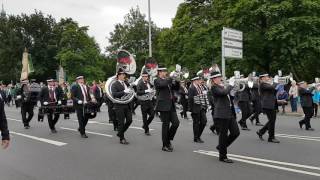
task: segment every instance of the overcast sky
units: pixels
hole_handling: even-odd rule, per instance
[[[129,11],[131,7],[139,6],[142,13],[147,15],[148,5],[148,0],[0,0],[0,2],[4,4],[5,11],[9,14],[18,14],[25,13],[30,14],[36,9],[41,11],[46,14],[50,14],[57,19],[65,17],[70,17],[77,21],[80,25],[89,26],[89,34],[95,37],[101,48],[104,48],[108,43],[107,37],[113,29],[115,24],[123,22],[123,18]],[[151,14],[152,20],[156,23],[158,27],[170,27],[172,18],[174,18],[178,5],[185,0],[151,0]]]

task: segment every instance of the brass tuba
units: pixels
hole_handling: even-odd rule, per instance
[[[120,50],[117,52],[117,56],[116,73],[120,68],[123,69],[127,74],[131,75],[135,73],[136,69],[136,62],[132,54],[125,50]],[[128,88],[131,88],[132,91],[124,96],[123,96],[120,98],[114,98],[112,95],[112,90],[111,88],[113,84],[117,81],[116,75],[111,77],[106,81],[105,88],[106,94],[109,99],[114,103],[121,104],[127,104],[131,102],[134,98],[135,97],[135,93],[131,86]]]

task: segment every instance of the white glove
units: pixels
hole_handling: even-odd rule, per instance
[[[20,94],[19,96],[18,94],[17,99],[21,99],[22,98]]]
[[[126,89],[125,88],[124,93],[128,94],[132,91],[130,89]]]
[[[231,77],[229,80],[229,84],[230,86],[234,86],[235,84],[235,77]]]
[[[45,105],[46,105],[50,104],[47,102],[42,103]]]
[[[58,104],[59,105],[63,104],[62,103],[59,99]]]
[[[254,81],[248,81],[248,87],[251,88],[252,88],[254,83],[252,82]]]
[[[279,81],[279,76],[277,74],[274,78],[274,83],[278,83]]]
[[[152,91],[152,89],[149,89],[145,90],[145,93],[151,93]]]
[[[201,92],[205,95],[207,95],[207,91],[203,91]]]
[[[289,78],[292,83],[293,81],[295,80],[291,77]]]
[[[83,104],[83,101],[82,100],[78,100],[78,104]]]

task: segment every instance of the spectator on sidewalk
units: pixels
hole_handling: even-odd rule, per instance
[[[320,87],[318,86],[313,92],[313,98],[312,96],[313,100],[313,105],[314,117],[317,117],[318,107],[318,105],[320,101]]]
[[[291,107],[292,112],[297,112],[298,96],[298,87],[296,83],[296,81],[292,81],[291,84],[290,90],[289,91],[289,95]]]
[[[278,106],[281,106],[282,108],[282,112],[284,115],[285,111],[285,107],[288,103],[288,99],[289,97],[288,93],[284,90],[284,85],[280,84],[276,87],[277,92],[276,94]]]

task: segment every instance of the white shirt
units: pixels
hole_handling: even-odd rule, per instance
[[[84,97],[83,100],[86,105],[87,101],[87,87],[83,84],[79,84],[81,88],[83,96]]]
[[[124,81],[120,80],[118,80],[124,87],[125,89],[129,89],[128,88]]]

